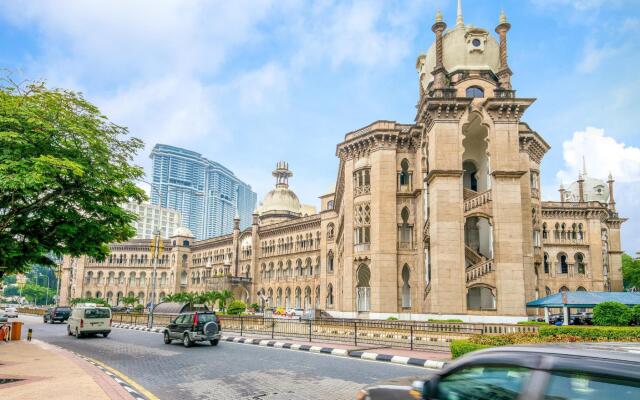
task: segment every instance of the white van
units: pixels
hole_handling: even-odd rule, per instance
[[[106,338],[111,331],[111,311],[109,307],[98,306],[95,304],[80,304],[72,308],[71,314],[68,320],[67,330],[69,335],[75,335],[78,340],[82,336],[94,334],[101,334]]]

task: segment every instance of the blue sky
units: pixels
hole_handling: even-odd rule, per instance
[[[441,8],[450,27],[455,23],[455,0],[387,1],[183,1],[7,1],[0,3],[0,64],[22,79],[46,79],[50,85],[79,90],[115,122],[129,127],[132,134],[142,138],[148,147],[136,160],[148,169],[150,147],[159,142],[189,148],[225,165],[254,187],[260,199],[274,184],[270,173],[278,159],[287,160],[294,173],[291,185],[305,203],[318,204],[317,198],[334,182],[337,165],[335,146],[347,133],[379,119],[413,122],[418,90],[414,60],[432,44],[431,26],[437,8]],[[624,226],[623,248],[632,252],[640,250],[640,140],[635,119],[640,110],[633,96],[640,92],[640,13],[635,0],[463,0],[465,22],[493,31],[502,7],[513,25],[509,35],[509,63],[514,72],[513,83],[520,96],[538,98],[523,118],[553,146],[543,162],[543,196],[556,200],[558,183],[574,180],[584,155],[589,175],[604,179],[611,170],[618,181],[616,196],[620,213],[630,219]]]

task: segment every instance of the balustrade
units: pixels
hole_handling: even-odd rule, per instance
[[[494,270],[493,260],[488,260],[482,263],[468,267],[466,271],[466,282],[469,283],[474,281],[490,273]]]
[[[491,190],[488,190],[464,201],[464,212],[471,211],[484,205],[491,201]]]

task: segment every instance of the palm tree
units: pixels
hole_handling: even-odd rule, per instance
[[[224,312],[226,308],[226,304],[228,300],[233,300],[234,298],[233,294],[231,291],[227,290],[222,290],[224,291],[219,292],[218,299],[218,303],[219,309],[223,312]]]
[[[204,299],[204,304],[206,304],[212,310],[214,306],[217,301],[218,301],[220,293],[214,290],[210,291],[203,294],[205,298]]]

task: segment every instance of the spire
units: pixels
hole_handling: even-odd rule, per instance
[[[273,176],[276,177],[276,187],[281,188],[288,188],[288,180],[293,174],[288,168],[288,163],[284,161],[278,161],[276,168],[272,173]]]
[[[440,23],[443,22],[443,15],[440,9],[438,9],[438,10],[435,17],[435,21],[436,23]]]
[[[560,200],[563,204],[565,201],[565,196],[566,190],[565,190],[563,182],[561,181],[559,190],[560,194]]]
[[[458,0],[457,7],[457,13],[456,26],[464,26],[463,14],[462,9],[462,0]]]
[[[584,155],[583,154],[582,160],[583,162],[582,173],[585,177],[587,174],[586,163]]]
[[[615,206],[614,191],[614,182],[615,182],[611,172],[610,172],[608,177],[608,181],[607,181],[609,188],[609,208],[610,210],[615,212],[616,210]]]

